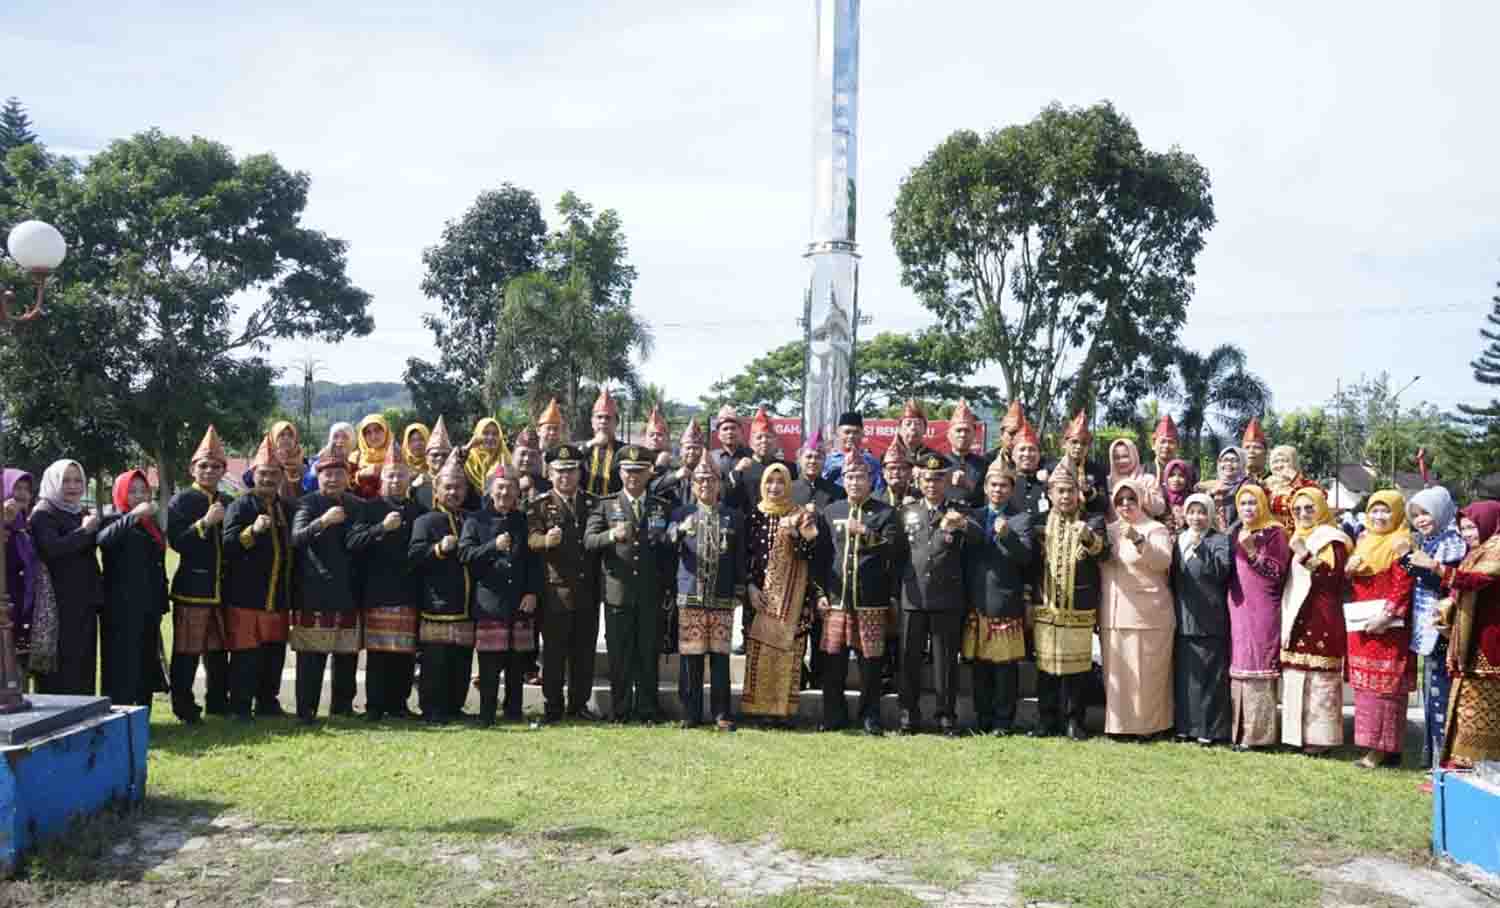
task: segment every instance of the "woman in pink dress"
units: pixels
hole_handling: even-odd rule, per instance
[[[1106,692],[1105,733],[1111,735],[1151,736],[1169,730],[1174,723],[1172,660],[1176,613],[1168,576],[1172,561],[1172,537],[1163,525],[1147,516],[1140,506],[1141,490],[1136,480],[1125,479],[1115,487],[1111,503],[1118,519],[1108,526],[1110,557],[1101,564],[1102,596],[1098,621]]]
[[[1286,532],[1271,513],[1264,491],[1258,485],[1244,484],[1235,494],[1234,503],[1238,520],[1230,529],[1234,560],[1229,587],[1231,639],[1230,677],[1232,718],[1231,740],[1237,752],[1277,744],[1277,684],[1279,677],[1281,598],[1291,558]]]
[[[1156,477],[1145,471],[1142,467],[1138,451],[1134,443],[1124,437],[1112,441],[1108,449],[1110,475],[1108,482],[1111,498],[1121,482],[1132,479],[1136,484],[1140,507],[1148,517],[1159,517],[1165,510],[1165,502]],[[1117,519],[1112,504],[1108,512],[1111,520]]]
[[[1410,613],[1414,581],[1401,562],[1413,550],[1413,541],[1405,522],[1405,498],[1395,490],[1382,490],[1371,495],[1366,507],[1366,529],[1360,535],[1346,568],[1352,587],[1351,602],[1384,601],[1384,607],[1359,630],[1348,631],[1348,676],[1355,695],[1355,743],[1367,751],[1355,765],[1368,769],[1383,766],[1399,766],[1408,698],[1415,682],[1415,659],[1410,650]]]

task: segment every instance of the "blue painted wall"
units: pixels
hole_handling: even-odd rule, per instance
[[[1437,772],[1434,783],[1433,852],[1459,862],[1477,865],[1490,873],[1500,874],[1500,792],[1478,784],[1463,775],[1447,772]]]

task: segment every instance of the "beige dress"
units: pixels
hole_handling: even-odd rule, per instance
[[[1118,521],[1109,526],[1111,557],[1101,564],[1102,593],[1099,621],[1106,694],[1105,733],[1111,734],[1149,735],[1172,728],[1174,720],[1172,665],[1175,625],[1175,612],[1168,578],[1172,557],[1172,539],[1165,527],[1154,521],[1140,522],[1135,529],[1145,538],[1139,547],[1124,537],[1124,524]]]

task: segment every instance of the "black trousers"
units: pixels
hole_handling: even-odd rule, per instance
[[[1039,722],[1040,727],[1060,730],[1065,719],[1083,723],[1087,706],[1086,689],[1089,673],[1083,672],[1065,675],[1055,675],[1039,670],[1037,674],[1037,687]]]
[[[330,654],[318,652],[298,652],[296,659],[296,709],[299,717],[314,717],[318,713],[324,676]],[[332,654],[331,714],[336,715],[352,713],[354,697],[357,691],[356,678],[358,653],[343,654]]]
[[[936,717],[956,719],[957,661],[960,645],[963,613],[957,609],[948,611],[902,610],[901,665],[899,685],[899,700],[902,711],[909,714],[914,721],[920,718],[921,677],[924,664],[923,654],[930,640],[932,656],[933,687],[936,695]]]
[[[610,672],[612,717],[619,720],[632,719],[643,721],[654,720],[658,712],[658,698],[660,627],[661,610],[650,602],[621,607],[605,605],[605,626]]]
[[[406,708],[412,691],[415,661],[415,654],[376,651],[366,653],[366,712],[377,718],[387,714],[399,713]]]
[[[820,681],[823,694],[823,724],[831,730],[848,726],[849,718],[845,693],[850,649],[846,649],[836,655],[821,652],[815,645],[814,652],[819,653]],[[857,658],[860,675],[858,711],[859,720],[873,719],[880,722],[880,705],[883,667],[886,661],[884,657],[872,659],[858,653]]]
[[[711,653],[694,655],[680,655],[679,693],[683,704],[683,715],[686,720],[697,722],[703,719],[703,696],[705,660],[708,668],[710,689],[709,706],[711,713],[710,718],[715,721],[732,719],[730,671],[730,658],[728,654]]]
[[[422,669],[420,679],[420,695],[424,717],[436,721],[447,721],[460,716],[466,698],[473,658],[473,649],[450,644],[432,643],[420,646]]]
[[[976,661],[971,665],[974,693],[974,701],[978,727],[982,730],[997,728],[1010,728],[1014,722],[1019,694],[1019,662],[997,663]]]
[[[499,699],[500,675],[504,674],[505,701],[504,714],[507,719],[520,719],[522,714],[524,676],[534,661],[535,651],[517,652],[482,652],[478,653],[478,673],[481,721],[486,723],[495,721]]]
[[[170,668],[171,700],[174,715],[185,720],[199,715],[201,711],[195,701],[194,687],[200,655],[175,654],[171,657]],[[207,676],[205,705],[209,714],[227,714],[231,708],[229,653],[222,651],[203,653],[201,657]]]
[[[254,706],[254,714],[262,716],[281,714],[279,699],[281,677],[285,666],[286,643],[263,643],[254,649],[235,651],[227,654],[228,693],[228,708],[237,715],[250,716]],[[209,669],[211,684],[214,670]]]
[[[545,702],[545,714],[550,720],[559,718],[565,713],[576,715],[585,710],[592,695],[600,607],[591,601],[571,610],[548,604],[542,617],[542,683]],[[566,680],[566,701],[564,694]]]

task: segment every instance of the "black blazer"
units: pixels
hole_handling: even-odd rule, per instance
[[[298,553],[300,583],[297,607],[315,610],[341,612],[357,609],[354,558],[345,543],[352,521],[356,520],[366,503],[349,492],[335,498],[314,492],[302,497],[294,517],[291,536],[292,546]],[[347,518],[338,525],[322,528],[317,523],[318,518],[336,506],[343,506]]]
[[[969,608],[989,618],[1020,617],[1026,612],[1023,589],[1030,578],[1035,551],[1031,515],[1024,512],[1018,513],[1012,502],[1007,502],[1000,513],[1007,525],[1007,532],[990,542],[988,538],[990,527],[984,525],[988,512],[982,508],[972,513],[980,528],[980,538],[964,551],[965,589]]]
[[[421,607],[425,618],[446,621],[464,620],[471,617],[470,607],[472,593],[470,571],[460,560],[457,550],[440,556],[436,547],[446,535],[453,534],[456,538],[461,530],[457,517],[445,511],[435,510],[422,515],[414,523],[408,548],[408,559],[415,575],[421,583]]]
[[[861,517],[866,531],[858,540],[857,550],[845,529],[853,506],[848,499],[833,502],[821,514],[820,539],[828,539],[828,558],[818,574],[820,594],[827,597],[832,608],[883,608],[890,605],[895,595],[893,571],[904,541],[898,511],[885,502],[872,497],[863,502]]]
[[[290,544],[291,516],[287,502],[278,495],[269,511],[256,495],[248,493],[235,499],[228,508],[223,526],[224,548],[227,576],[225,604],[232,607],[262,610],[287,610],[292,606],[295,556]],[[256,535],[251,528],[256,518],[263,513],[272,516],[273,528],[265,534]]]
[[[100,567],[96,552],[96,534],[81,529],[84,514],[70,514],[42,502],[33,511],[29,519],[31,531],[38,555],[49,570],[56,600],[60,608],[96,610],[104,601]]]
[[[1226,638],[1229,634],[1229,618],[1227,598],[1229,579],[1234,568],[1230,536],[1210,528],[1190,558],[1184,560],[1179,546],[1174,539],[1170,579],[1174,600],[1178,635]]]
[[[503,515],[490,509],[466,516],[461,532],[458,551],[459,560],[469,568],[474,585],[474,610],[477,618],[506,620],[518,615],[521,600],[527,593],[540,598],[542,570],[538,559],[531,551],[528,543],[525,511],[517,509]],[[495,548],[495,540],[503,533],[510,533],[510,546],[504,552]]]
[[[118,620],[134,612],[153,620],[158,619],[169,610],[164,550],[141,524],[139,518],[128,513],[110,518],[98,534],[98,545],[102,554],[104,583],[107,597],[107,612]]]
[[[911,611],[959,611],[965,609],[963,554],[964,544],[980,539],[978,526],[962,505],[948,501],[930,510],[924,499],[900,508],[897,515],[903,531],[895,560],[902,608]],[[953,532],[940,529],[941,518],[949,509],[966,514],[965,526]]]
[[[172,496],[168,505],[165,521],[165,531],[168,543],[179,555],[179,563],[171,582],[171,599],[179,605],[199,606],[218,605],[223,601],[223,588],[226,572],[222,541],[223,523],[213,527],[201,526],[197,523],[206,513],[214,499],[228,509],[232,502],[228,496],[218,492],[210,493],[195,485]]]
[[[346,537],[346,545],[354,557],[356,571],[362,577],[360,604],[362,608],[418,607],[422,587],[412,569],[407,555],[414,524],[425,513],[419,504],[409,498],[399,501],[378,497],[365,502]],[[395,531],[387,532],[381,522],[392,511],[400,512],[402,525]]]

